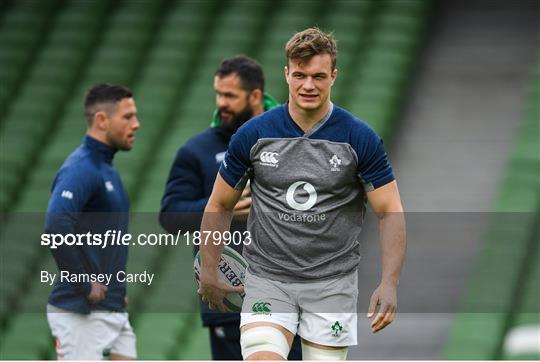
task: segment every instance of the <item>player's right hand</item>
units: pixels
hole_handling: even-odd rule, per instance
[[[395,317],[397,308],[397,288],[395,285],[386,283],[381,283],[372,295],[368,311],[367,318],[372,319],[371,325],[372,333],[376,333],[384,328],[391,323],[392,323]],[[379,306],[379,310],[376,315],[376,307]]]
[[[223,300],[228,293],[243,293],[243,287],[241,286],[235,287],[228,285],[224,282],[218,279],[216,275],[216,278],[204,277],[202,273],[199,282],[199,286],[197,293],[200,295],[203,302],[208,304],[209,308],[212,310],[218,310],[222,312],[226,312],[227,310],[226,306],[224,305]]]
[[[97,282],[91,282],[91,290],[87,297],[87,298],[91,304],[96,304],[100,302],[105,299],[107,290],[108,290],[107,286]]]

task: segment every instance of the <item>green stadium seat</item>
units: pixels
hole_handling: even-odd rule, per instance
[[[40,47],[40,42],[44,33],[46,33],[49,18],[58,5],[58,1],[50,1],[46,2],[40,1],[20,1],[8,8],[0,27],[0,82],[6,91],[0,93],[0,122],[3,122],[3,115],[7,110],[10,103],[15,96],[20,86],[36,52]]]
[[[187,339],[184,344],[185,348],[181,348],[175,359],[190,360],[212,360],[210,344],[210,340],[208,329],[201,326],[200,321],[196,322],[193,322],[188,334],[187,335]],[[197,323],[200,325],[193,325]]]
[[[540,325],[539,321],[530,319],[530,312],[537,316],[540,305],[538,289],[540,250],[539,246],[540,236],[538,213],[540,209],[538,169],[539,155],[532,139],[529,127],[537,130],[537,119],[532,126],[525,114],[522,120],[522,128],[513,150],[505,173],[501,178],[500,189],[486,235],[484,247],[479,254],[472,275],[471,286],[464,302],[464,310],[468,311],[472,308],[477,310],[488,309],[500,312],[491,316],[493,325],[482,328],[482,333],[478,333],[478,329],[470,328],[464,320],[466,313],[459,315],[443,357],[447,359],[453,359],[462,357],[484,359],[539,359],[540,354],[516,353],[511,342],[510,328],[518,328],[522,325],[529,323]],[[472,342],[486,331],[491,333],[490,338],[477,346],[474,352],[465,356],[463,350],[468,352]],[[534,109],[540,102],[537,97],[532,97],[527,110]],[[505,333],[507,338],[502,351],[500,349]],[[532,95],[538,86],[534,78]]]
[[[0,348],[0,358],[4,359],[21,360],[43,359],[53,342],[48,326],[45,313],[20,313],[15,315],[10,329],[7,334],[3,337],[3,341]]]
[[[163,313],[147,313],[142,314],[136,325],[138,336],[138,342],[139,358],[144,359],[173,359],[173,355],[175,347],[179,339],[179,327],[184,323],[183,314]],[[157,330],[161,333],[156,333]]]

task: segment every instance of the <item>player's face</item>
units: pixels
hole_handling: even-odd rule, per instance
[[[214,79],[214,87],[216,95],[216,106],[220,117],[223,123],[235,129],[251,118],[253,115],[253,109],[250,103],[250,96],[249,92],[242,88],[242,84],[239,76],[235,73],[222,77],[216,76]]]
[[[289,86],[290,102],[295,106],[305,111],[316,111],[325,105],[330,96],[330,91],[336,77],[337,71],[332,69],[332,62],[329,54],[314,55],[308,62],[290,61],[285,69],[285,74],[287,82]]]
[[[133,146],[135,139],[135,132],[139,129],[140,125],[137,115],[137,110],[133,98],[125,98],[116,104],[116,109],[108,116],[106,134],[107,143],[113,147],[120,150],[130,150]]]

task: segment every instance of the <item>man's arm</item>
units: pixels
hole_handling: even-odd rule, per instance
[[[202,166],[196,155],[184,146],[178,152],[171,168],[163,197],[161,203],[161,209],[159,219],[161,226],[170,233],[176,234],[179,230],[192,232],[200,229],[202,215],[209,199],[205,192],[204,178],[201,172]],[[245,222],[251,205],[250,189],[246,188],[242,194],[242,199],[236,204],[234,212],[235,220]]]
[[[209,198],[204,193],[203,178],[201,174],[201,167],[198,163],[196,157],[184,146],[178,152],[172,165],[167,182],[164,194],[161,202],[160,223],[164,229],[171,233],[175,233],[179,230],[188,231],[194,231],[199,229],[202,214]]]
[[[202,240],[200,247],[201,262],[200,287],[198,291],[202,298],[203,302],[207,302],[210,308],[225,311],[226,309],[223,303],[223,299],[226,294],[232,292],[243,292],[243,287],[231,287],[219,280],[217,270],[223,249],[223,245],[213,238],[209,237],[207,243],[204,242],[205,238],[201,236]],[[232,188],[218,173],[214,186],[203,216],[201,227],[201,232],[203,235],[207,232],[223,234],[225,231],[229,230],[235,206],[243,191]]]
[[[397,289],[406,249],[406,231],[403,210],[396,181],[393,181],[366,194],[372,208],[376,214],[379,220],[379,236],[381,248],[382,262],[382,275],[380,284],[374,292],[371,298],[368,313],[368,318],[372,318],[375,312],[376,306],[380,305],[379,312],[373,320],[371,324],[372,332],[375,333],[384,328],[394,320],[397,307]]]

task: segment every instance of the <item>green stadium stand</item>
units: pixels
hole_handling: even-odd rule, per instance
[[[42,44],[44,35],[47,33],[47,29],[59,4],[56,0],[47,2],[34,0],[14,2],[2,16],[2,20],[0,24],[0,83],[2,87],[0,94],[0,121],[1,123],[11,100],[17,93],[20,86],[23,82],[26,74]]]
[[[261,42],[264,46],[257,55],[257,58],[261,64],[265,73],[266,91],[273,95],[275,99],[281,102],[287,101],[287,84],[285,83],[283,70],[286,63],[284,52],[284,48],[287,41],[295,32],[300,31],[309,26],[312,26],[318,22],[318,16],[323,13],[325,5],[323,1],[316,0],[310,2],[308,7],[306,2],[298,1],[292,1],[283,3],[273,14],[272,20],[273,24],[273,30],[261,35]]]
[[[30,288],[32,292],[21,299],[19,308],[25,312],[15,314],[9,323],[10,327],[0,340],[0,359],[16,360],[27,359],[48,359],[52,357],[52,346],[54,346],[46,318],[44,301],[48,299],[49,287],[40,282],[39,278],[33,278]],[[41,269],[51,272],[56,272],[56,266],[52,258]]]
[[[159,329],[164,331],[157,336],[149,338],[139,338],[139,345],[142,359],[175,359],[176,347],[187,325],[192,327],[191,332],[201,328],[197,313],[198,303],[196,292],[196,284],[192,269],[192,257],[191,248],[186,246],[178,246],[168,249],[168,260],[162,264],[162,268],[156,276],[156,285],[142,296],[144,300],[144,312],[139,315],[136,321],[135,328],[145,336],[155,335],[156,326],[160,325]],[[192,315],[196,315],[197,319],[196,324]],[[182,350],[187,350],[188,343]]]
[[[429,2],[419,1],[385,1],[380,4],[379,12],[375,17],[367,49],[361,54],[363,65],[352,70],[350,77],[354,80],[354,84],[349,87],[348,100],[353,102],[345,105],[352,113],[372,126],[385,141],[391,137],[394,122],[403,102],[403,90],[411,76],[411,72],[425,25],[425,15],[429,8]]]
[[[130,194],[138,193],[138,186],[144,182],[145,177],[152,177],[151,167],[157,155],[157,149],[161,146],[163,138],[170,132],[171,124],[171,117],[175,117],[174,110],[182,100],[182,93],[187,85],[191,83],[192,73],[197,66],[192,55],[196,53],[204,44],[204,37],[205,31],[211,24],[211,19],[206,15],[212,12],[212,2],[190,2],[184,3],[178,2],[168,13],[152,48],[148,60],[142,68],[140,79],[134,88],[141,122],[141,128],[138,132],[137,139],[137,144],[131,152],[118,155],[116,164],[122,175],[126,188]],[[141,198],[139,194],[133,201],[134,210],[154,211],[158,210],[159,198],[154,200],[154,207],[150,209],[137,209],[136,205]]]
[[[66,15],[60,15],[59,19],[67,17],[81,27],[75,30],[68,27],[62,28],[64,33],[56,36],[62,39],[76,39],[67,43],[80,56],[90,56],[80,48],[86,42],[98,45],[93,53],[92,62],[88,64],[74,93],[68,102],[67,111],[55,125],[55,131],[40,152],[41,163],[31,166],[34,170],[26,187],[28,188],[15,208],[14,213],[3,229],[0,243],[3,258],[27,265],[37,264],[36,270],[53,260],[45,249],[36,248],[35,242],[43,230],[43,222],[35,224],[33,228],[24,229],[23,219],[31,212],[46,211],[48,197],[55,173],[63,161],[80,143],[85,127],[82,115],[82,100],[89,85],[105,81],[125,83],[136,77],[139,65],[136,60],[142,58],[153,34],[151,30],[157,26],[160,15],[161,7],[158,2],[136,2],[126,1],[116,4],[116,10],[107,24],[106,30],[100,42],[94,42],[99,35],[97,19],[107,20],[107,16],[96,16],[96,9],[106,9],[106,1],[95,1],[86,3],[75,2],[66,8]],[[0,294],[0,300],[7,299],[3,304],[14,307],[10,302],[24,296],[33,300],[38,300],[44,305],[47,293],[37,295],[43,290],[28,287],[27,283],[34,270],[26,268],[24,272],[16,275],[9,274],[5,277],[18,280],[19,289]],[[7,323],[11,325],[20,319],[16,316],[9,316]],[[43,53],[54,53],[54,46],[46,46]],[[17,244],[33,253],[22,253],[16,249]],[[48,340],[48,330],[44,329],[40,339]],[[10,348],[11,339],[6,337],[6,349]],[[84,29],[81,25],[90,25],[85,29],[90,33],[83,33]],[[110,67],[116,68],[112,77]],[[26,311],[24,306],[19,306],[22,311]],[[58,56],[65,55],[64,49]],[[79,39],[85,35],[88,40]],[[28,233],[21,238],[20,233]],[[10,262],[2,263],[2,268]],[[10,131],[9,135],[17,136]],[[76,41],[78,45],[72,43]]]
[[[333,2],[333,8],[320,27],[324,30],[331,31],[338,41],[338,53],[337,62],[338,76],[335,84],[332,90],[332,99],[336,104],[341,105],[347,101],[349,91],[356,81],[355,79],[349,76],[357,68],[361,67],[363,63],[363,53],[366,48],[375,9],[374,3],[368,2],[342,0]]]
[[[186,328],[183,335],[184,337],[184,345],[190,346],[190,348],[178,348],[178,352],[175,359],[190,360],[209,360],[212,358],[208,331],[204,328],[197,327],[201,322],[198,314],[191,314],[192,319],[186,324]]]
[[[522,211],[530,212],[528,223],[534,230],[534,235],[530,238],[521,272],[520,287],[515,294],[517,310],[510,310],[511,318],[503,344],[502,355],[503,359],[518,360],[540,360],[540,216],[540,146],[539,142],[540,126],[540,71],[538,67],[533,72],[533,85],[519,135],[520,142],[516,146],[511,155],[510,173],[518,174],[517,181],[520,184],[516,185],[516,180],[505,180],[506,185],[514,190],[518,188],[519,205],[511,205]],[[508,191],[501,203],[508,204],[511,199]],[[518,337],[517,341],[511,337],[516,336],[516,332],[524,333]],[[528,339],[529,343],[524,343],[523,339]]]
[[[144,313],[139,320],[136,327],[137,335],[137,347],[139,352],[140,358],[146,360],[169,359],[173,359],[175,347],[181,337],[178,334],[178,326],[185,323],[184,316],[178,313],[173,313],[157,312],[155,313]]]
[[[507,168],[500,184],[500,190],[488,228],[485,234],[483,249],[479,252],[465,298],[462,305],[463,312],[458,315],[443,355],[444,359],[540,359],[540,346],[534,354],[527,350],[521,354],[514,343],[505,342],[505,338],[512,329],[527,325],[540,326],[538,318],[540,307],[538,287],[540,279],[538,273],[540,213],[540,152],[538,138],[540,132],[539,93],[540,85],[537,68],[533,74],[533,83],[529,102],[521,122],[521,127],[514,147],[510,154]]]
[[[39,313],[22,313],[18,314],[14,323],[13,323],[9,332],[3,339],[3,343],[0,352],[0,358],[10,360],[38,360],[51,358],[50,349],[54,342],[50,334],[44,310]]]
[[[0,210],[5,211],[9,210],[20,191],[27,175],[33,168],[41,152],[42,143],[46,144],[60,114],[64,103],[75,83],[81,67],[88,56],[106,7],[106,1],[83,2],[72,1],[66,4],[55,19],[43,45],[26,77],[27,81],[22,84],[18,95],[14,100],[2,123],[2,130],[0,137],[2,148],[0,155],[0,166],[4,173],[10,173],[9,178],[2,178],[0,193],[4,194],[0,198],[5,203],[0,206]]]
[[[7,307],[0,310],[0,334],[3,325],[15,307],[19,296],[25,288],[27,288],[31,279],[36,276],[34,268],[35,263],[44,255],[45,249],[40,247],[37,242],[42,231],[43,227],[43,216],[36,214],[16,214],[11,218],[10,223],[4,226],[0,238],[0,305]]]
[[[526,276],[523,287],[519,296],[518,310],[513,317],[513,321],[505,337],[505,341],[503,345],[503,358],[509,360],[536,360],[540,359],[540,256],[540,233],[537,226],[536,236],[534,242],[534,251],[529,255],[528,262],[529,270],[524,271]]]
[[[217,21],[213,30],[208,36],[198,64],[193,64],[191,69],[186,68],[191,74],[191,81],[184,90],[184,95],[177,96],[167,114],[170,119],[160,134],[154,149],[154,153],[145,166],[145,178],[140,186],[144,191],[134,205],[135,210],[144,211],[158,211],[161,198],[172,160],[179,146],[196,133],[206,128],[210,124],[211,113],[214,106],[214,98],[212,89],[213,75],[220,60],[228,56],[243,52],[248,52],[254,37],[239,42],[236,35],[230,35],[222,29],[240,28],[249,35],[250,29],[256,34],[257,23],[253,19],[262,19],[265,8],[260,6],[260,2],[254,2],[247,6],[241,2],[231,2]],[[253,16],[247,16],[251,10]],[[200,59],[205,59],[201,64]],[[258,18],[254,14],[259,14]]]

